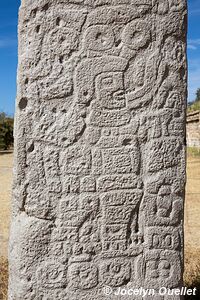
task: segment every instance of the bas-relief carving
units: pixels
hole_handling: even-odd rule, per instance
[[[20,13],[19,32],[20,37],[19,50],[18,93],[15,133],[16,141],[13,211],[10,248],[11,273],[17,274],[17,280],[11,274],[9,299],[103,299],[102,286],[158,288],[164,286],[171,288],[180,286],[182,278],[183,218],[183,206],[185,171],[184,136],[186,81],[185,28],[186,4],[184,0],[159,1],[155,0],[85,0],[55,1],[26,1],[22,2]]]

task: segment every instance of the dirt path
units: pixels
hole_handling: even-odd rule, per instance
[[[185,239],[186,247],[191,248],[195,248],[200,250],[200,157],[188,157],[187,168],[187,183],[186,190],[185,213]]]
[[[11,194],[12,176],[12,172],[13,154],[11,153],[0,153],[0,256],[7,256],[7,249],[9,232],[10,214],[10,204]]]

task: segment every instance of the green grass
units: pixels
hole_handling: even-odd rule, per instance
[[[188,107],[187,112],[190,113],[191,112],[200,110],[200,101],[195,101],[193,104]]]
[[[196,157],[200,157],[200,148],[196,147],[187,147],[187,154],[190,156]]]

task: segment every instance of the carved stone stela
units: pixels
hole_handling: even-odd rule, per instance
[[[108,299],[101,291],[106,286],[113,288],[149,288],[157,290],[161,287],[174,288],[182,285],[183,245],[183,208],[185,177],[185,136],[186,62],[186,23],[187,9],[186,0],[22,0],[19,19],[19,48],[18,93],[16,107],[14,187],[13,192],[13,212],[10,242],[10,283],[9,300],[35,299],[42,300]],[[130,296],[119,296],[111,295],[109,299],[130,299]],[[148,299],[164,300],[172,298],[157,296]],[[131,299],[144,299],[139,296]]]

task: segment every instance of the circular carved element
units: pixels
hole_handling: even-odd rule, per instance
[[[122,40],[126,45],[132,49],[137,50],[147,45],[147,44],[150,40],[150,32],[148,24],[145,21],[141,20],[135,20],[126,25],[126,26],[122,34]]]

